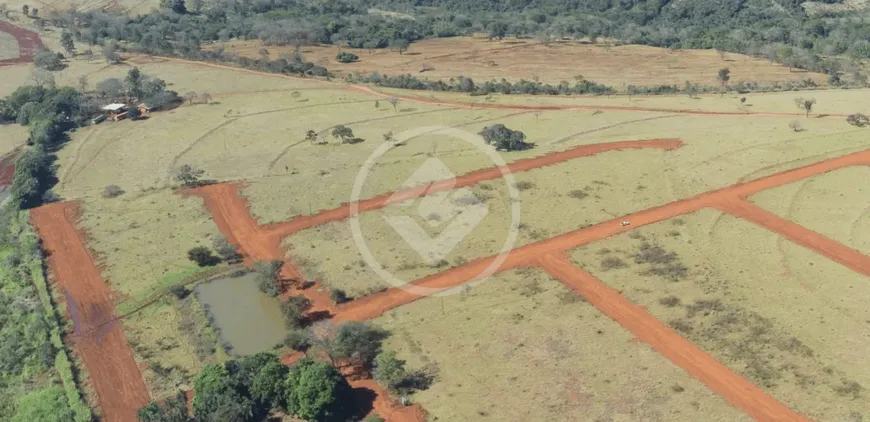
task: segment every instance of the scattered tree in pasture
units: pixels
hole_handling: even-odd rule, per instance
[[[355,62],[359,60],[359,57],[355,54],[348,52],[344,51],[337,53],[336,59],[338,62],[343,63],[350,63]]]
[[[210,104],[212,101],[212,97],[210,93],[206,92],[201,94],[200,94],[199,98],[200,98],[203,104]]]
[[[122,83],[119,79],[115,78],[110,78],[99,82],[96,87],[97,92],[103,99],[110,100],[115,99],[120,97],[124,89]]]
[[[88,79],[87,75],[83,75],[78,78],[78,87],[79,91],[83,93],[87,93],[88,89]]]
[[[197,93],[193,91],[189,91],[183,95],[182,98],[183,99],[189,102],[190,105],[193,105],[194,101],[196,101],[199,97]]]
[[[799,97],[794,100],[794,102],[797,107],[805,112],[805,116],[808,117],[809,113],[811,112],[816,101],[814,98],[805,98]]]
[[[184,164],[177,169],[173,177],[176,181],[180,182],[185,187],[195,187],[200,185],[200,179],[204,173],[204,170],[196,168],[188,164]]]
[[[388,332],[380,328],[370,324],[362,322],[348,322],[339,326],[338,332],[332,345],[331,352],[331,356],[336,359],[363,365],[370,368],[374,359],[381,351],[382,343],[388,336]]]
[[[804,130],[802,125],[800,121],[794,120],[789,123],[789,128],[793,130],[795,132],[800,132]]]
[[[68,30],[64,29],[61,34],[60,44],[65,51],[71,56],[75,56],[76,52],[75,45],[72,34]]]
[[[22,14],[26,16],[29,16],[29,6],[26,4],[25,3],[22,7]]]
[[[730,79],[730,68],[721,68],[718,72],[717,77],[722,89],[722,97],[727,89],[727,85]]]
[[[48,51],[41,51],[35,54],[34,61],[34,65],[38,68],[51,71],[55,71],[63,69],[65,67],[63,63],[56,53]]]
[[[398,52],[401,56],[408,49],[410,44],[408,40],[404,39],[394,39],[389,43],[391,50]]]
[[[210,249],[204,246],[199,246],[190,249],[187,254],[188,259],[194,262],[201,267],[212,266],[216,265],[220,262],[220,258],[214,255]]]
[[[311,143],[312,144],[319,144],[318,134],[313,130],[308,130],[306,133],[305,139]]]
[[[386,101],[393,106],[395,112],[396,110],[397,112],[397,106],[399,102],[399,100],[397,97],[393,96],[390,96]]]
[[[524,142],[526,137],[524,133],[518,130],[512,130],[507,128],[502,124],[496,124],[484,128],[479,134],[482,136],[487,144],[492,145],[499,151],[519,151],[533,148],[536,144]]]
[[[117,42],[113,41],[108,41],[102,48],[101,52],[104,59],[110,64],[116,64],[120,63],[121,59],[118,49]]]
[[[120,187],[116,185],[109,185],[104,188],[102,195],[105,198],[113,198],[121,195],[126,192]]]
[[[31,81],[33,82],[35,86],[43,88],[52,89],[56,87],[56,83],[54,75],[50,72],[46,70],[40,69],[35,69],[30,76]]]
[[[127,93],[128,98],[133,98],[140,99],[142,96],[142,90],[143,76],[137,67],[134,67],[128,71],[127,75],[124,80],[124,86]]]
[[[352,129],[343,125],[336,125],[331,132],[332,136],[338,139],[341,139],[342,143],[349,143],[355,137]]]

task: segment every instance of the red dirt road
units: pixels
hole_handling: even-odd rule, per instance
[[[600,311],[636,335],[638,340],[648,344],[659,353],[685,370],[691,375],[728,400],[733,406],[742,410],[758,421],[809,421],[782,404],[743,377],[737,374],[700,349],[644,310],[627,299],[618,292],[571,263],[563,253],[543,255],[539,262],[540,266],[552,276],[560,280],[577,293],[585,298]]]
[[[603,152],[630,149],[654,149],[673,150],[683,146],[682,140],[675,138],[641,140],[582,145],[563,151],[555,152],[540,156],[518,160],[506,166],[508,172],[517,173],[565,162],[577,158],[595,155]],[[499,167],[489,167],[467,173],[458,177],[454,180],[446,180],[419,186],[396,192],[391,192],[358,202],[358,212],[364,212],[382,208],[387,205],[442,191],[471,186],[481,182],[501,178],[503,170]],[[262,227],[272,235],[284,237],[302,230],[330,222],[349,218],[351,213],[350,205],[323,211],[315,215],[298,217],[288,222],[268,225]]]
[[[84,235],[77,230],[73,222],[77,211],[77,202],[69,202],[47,205],[31,211],[31,220],[43,241],[43,247],[49,254],[48,263],[54,276],[54,282],[64,291],[67,298],[67,308],[77,333],[87,333],[94,327],[99,327],[112,318],[114,307],[110,290],[102,278],[85,244]],[[150,401],[149,395],[124,333],[122,325],[118,322],[106,326],[91,335],[75,336],[75,349],[83,361],[99,399],[99,406],[106,422],[128,422],[136,420],[136,411]]]
[[[0,67],[10,65],[32,62],[35,55],[36,50],[45,48],[38,34],[32,31],[13,25],[8,22],[0,20],[0,32],[5,32],[10,34],[18,40],[19,58],[0,60]]]
[[[870,271],[867,257],[833,241],[748,204],[742,199],[751,194],[844,167],[870,164],[870,149],[827,160],[699,195],[611,220],[512,250],[498,271],[502,271],[521,266],[542,266],[580,293],[591,296],[589,300],[632,332],[639,340],[650,344],[658,351],[750,415],[761,421],[802,421],[806,420],[704,353],[637,306],[632,304],[584,272],[565,263],[564,252],[588,243],[704,208],[716,208],[740,216],[782,234],[803,245],[861,272]],[[204,197],[207,205],[224,234],[249,254],[267,253],[271,256],[251,256],[251,259],[275,259],[280,239],[296,230],[349,217],[349,208],[345,206],[309,217],[302,217],[283,224],[259,227],[247,211],[245,203],[233,185],[217,185],[198,189],[194,192]],[[394,288],[334,308],[326,301],[320,301],[336,320],[367,320],[376,317],[391,309],[411,302],[421,297],[399,288]],[[458,286],[470,281],[497,257],[487,257],[417,280],[413,284],[426,287],[444,289]],[[360,208],[366,211],[385,206],[390,193],[361,203]],[[465,185],[497,176],[483,170],[464,181]],[[534,160],[518,165],[515,171],[536,169]],[[299,290],[301,294],[311,297],[311,290]],[[553,164],[546,160],[539,160],[538,165]],[[620,225],[625,220],[631,221],[630,227]],[[408,194],[422,193],[413,189]],[[273,246],[257,245],[257,241]]]

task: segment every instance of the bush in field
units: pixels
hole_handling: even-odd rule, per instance
[[[342,63],[349,63],[354,62],[359,60],[359,57],[355,54],[348,52],[343,52],[345,51],[338,53],[337,57],[336,55],[336,60]]]
[[[294,296],[289,298],[281,304],[281,310],[284,317],[286,326],[290,329],[296,329],[301,328],[305,320],[305,313],[311,306],[311,302],[303,296]]]
[[[340,289],[332,289],[330,292],[330,298],[335,304],[339,304],[344,303],[350,300],[350,299],[344,290]]]
[[[104,188],[102,195],[105,198],[113,198],[121,195],[126,192],[120,187],[116,185],[109,185]]]
[[[854,114],[850,114],[845,121],[851,125],[858,127],[863,127],[870,124],[870,119],[866,115],[859,113]]]
[[[63,69],[64,65],[57,53],[55,53],[48,51],[42,51],[38,52],[34,58],[34,65],[39,68],[51,71],[55,71]]]
[[[201,267],[212,266],[216,265],[220,262],[220,258],[214,255],[211,250],[206,247],[202,246],[198,246],[191,249],[187,252],[188,259],[196,263]]]
[[[242,260],[242,256],[237,251],[235,247],[228,242],[223,236],[216,236],[213,241],[213,246],[218,255],[225,261],[229,263],[236,263]]]
[[[487,144],[492,145],[499,151],[519,151],[533,148],[535,144],[525,142],[526,135],[520,131],[515,131],[507,128],[502,124],[496,124],[484,128],[479,134],[483,137]]]

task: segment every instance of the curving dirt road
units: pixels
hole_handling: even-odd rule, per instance
[[[136,420],[136,412],[151,400],[120,323],[106,325],[114,313],[114,305],[109,288],[102,278],[85,244],[84,235],[77,230],[73,223],[77,210],[77,202],[67,202],[47,205],[31,211],[31,220],[43,241],[43,248],[48,252],[48,263],[54,276],[54,281],[67,298],[67,309],[76,333],[89,333],[95,327],[103,327],[90,335],[75,336],[75,348],[83,362],[99,399],[99,406],[106,422],[128,422]]]
[[[15,37],[18,43],[19,54],[18,58],[0,60],[0,67],[5,66],[32,62],[37,50],[45,48],[38,34],[32,31],[13,25],[8,22],[0,20],[0,32],[5,32]]]

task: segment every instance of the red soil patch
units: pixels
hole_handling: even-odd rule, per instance
[[[111,299],[111,291],[101,276],[85,244],[84,236],[73,223],[77,210],[77,202],[69,202],[47,205],[31,211],[31,220],[43,241],[43,247],[48,254],[48,263],[54,276],[54,284],[65,293],[68,313],[74,324],[75,349],[83,361],[99,399],[99,406],[106,422],[125,422],[136,421],[136,411],[147,404],[150,398],[119,321],[107,324],[114,319],[114,304]]]
[[[0,157],[0,191],[1,191],[11,186],[14,174],[15,164],[19,156],[19,149]]]
[[[0,31],[8,33],[15,37],[18,42],[19,58],[0,60],[0,66],[12,65],[16,64],[32,62],[37,50],[45,48],[38,34],[34,32],[11,24],[5,21],[0,20]]]

